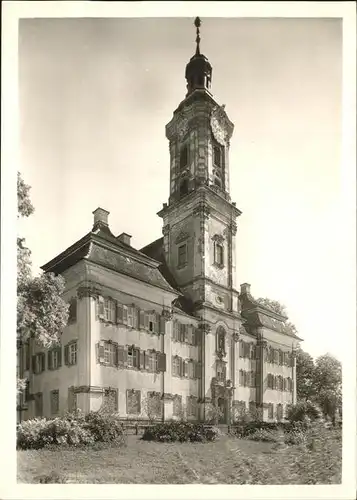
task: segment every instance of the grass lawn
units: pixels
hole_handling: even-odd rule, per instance
[[[22,483],[38,482],[40,476],[56,473],[68,483],[117,483],[186,484],[190,483],[213,484],[336,484],[341,483],[341,473],[342,453],[340,437],[332,431],[328,441],[321,447],[311,451],[298,446],[280,446],[273,443],[257,442],[225,436],[220,437],[218,441],[210,443],[161,443],[141,441],[137,436],[127,436],[127,447],[100,449],[70,449],[18,451],[18,481]]]

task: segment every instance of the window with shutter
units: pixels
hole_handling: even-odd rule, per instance
[[[194,378],[194,362],[193,360],[189,360],[188,365],[188,377],[190,378]]]
[[[186,323],[184,326],[184,341],[185,343],[189,343],[189,331],[188,326]]]
[[[269,419],[273,419],[274,417],[274,407],[273,403],[269,403],[268,406],[268,417]]]
[[[77,364],[77,342],[73,342],[68,345],[69,352],[68,350],[68,364],[73,365]]]
[[[154,351],[149,351],[148,354],[149,371],[154,373],[158,371],[158,353],[157,353]]]
[[[103,360],[104,364],[111,366],[115,366],[116,350],[116,346],[114,343],[110,342],[105,342],[101,343],[100,341],[99,345],[100,343],[99,350],[100,348],[100,351],[102,346],[104,347],[103,351],[101,351]]]
[[[184,360],[183,363],[183,376],[186,377],[188,376],[188,364],[187,360]]]
[[[122,345],[118,345],[117,348],[117,359],[118,367],[121,368],[125,368],[127,365],[127,348]]]
[[[60,345],[57,349],[58,366],[59,369],[62,365],[62,348]]]

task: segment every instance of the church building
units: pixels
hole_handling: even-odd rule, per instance
[[[33,341],[21,347],[20,372],[29,382],[18,409],[19,420],[41,416],[52,417],[77,408],[87,412],[105,407],[117,412],[124,419],[150,419],[163,420],[184,418],[195,421],[210,421],[214,415],[221,423],[231,423],[241,411],[258,412],[264,420],[282,420],[288,407],[296,402],[296,362],[295,351],[300,339],[285,327],[287,318],[259,304],[253,297],[247,282],[237,287],[236,272],[236,245],[237,219],[242,214],[230,197],[229,152],[234,125],[229,119],[225,109],[216,102],[211,92],[212,66],[200,49],[200,19],[196,18],[196,50],[186,66],[187,91],[166,127],[170,156],[169,198],[157,214],[162,220],[162,236],[139,250],[131,246],[131,235],[124,233],[116,235],[109,223],[109,212],[103,208],[94,209],[93,228],[79,240],[42,267],[44,271],[62,275],[66,282],[65,298],[70,305],[70,316],[59,346],[46,351]]]

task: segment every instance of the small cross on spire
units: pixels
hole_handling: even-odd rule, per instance
[[[199,47],[200,41],[200,31],[199,29],[201,25],[201,21],[199,17],[196,17],[194,24],[196,27],[196,55],[200,55],[200,45]]]

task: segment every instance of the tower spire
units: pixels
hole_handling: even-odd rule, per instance
[[[194,24],[196,28],[196,55],[200,55],[200,40],[201,42],[200,33],[201,19],[198,17],[195,18]]]
[[[187,81],[187,91],[186,97],[197,89],[205,90],[209,90],[211,86],[212,68],[208,60],[200,51],[200,40],[201,42],[200,33],[201,19],[197,16],[194,21],[194,25],[196,28],[196,49],[195,54],[191,57],[190,61],[186,66],[185,77]]]

